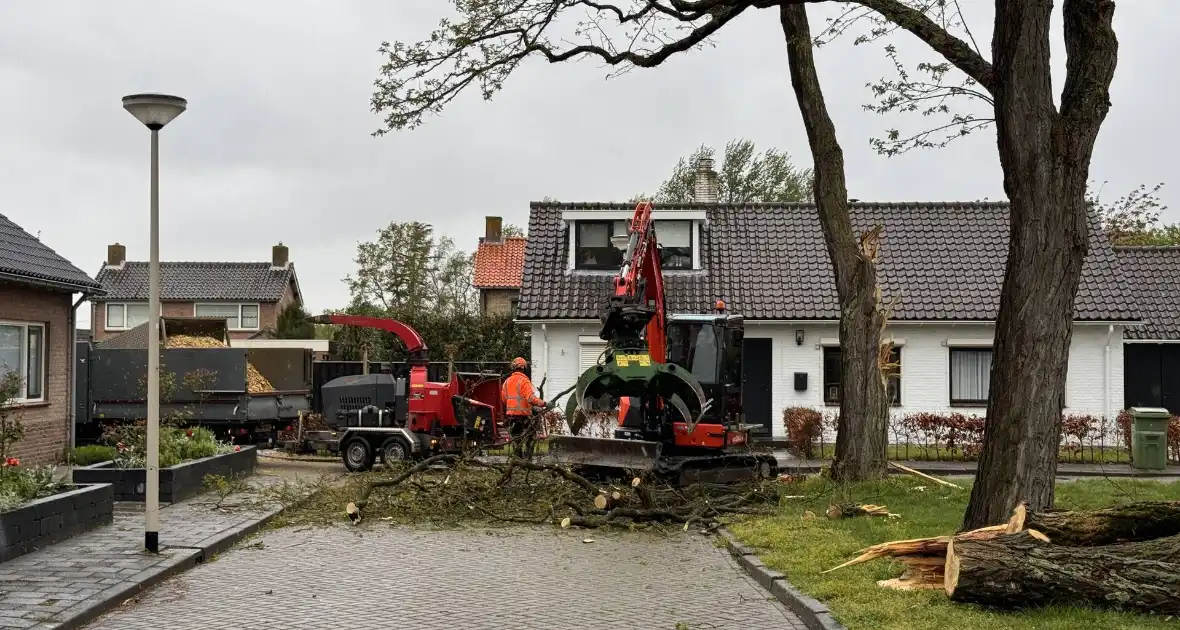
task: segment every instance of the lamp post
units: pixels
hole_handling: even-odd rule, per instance
[[[146,470],[145,505],[145,547],[149,552],[159,553],[159,493],[160,353],[159,324],[160,302],[159,235],[159,172],[158,131],[186,110],[187,102],[184,98],[161,94],[134,94],[122,98],[123,107],[151,131],[150,178],[150,239],[148,332]]]

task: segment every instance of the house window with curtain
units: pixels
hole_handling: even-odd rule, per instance
[[[242,304],[216,303],[214,304],[195,304],[194,314],[198,317],[223,318],[227,321],[227,329],[238,331],[245,330],[259,330],[259,304]]]
[[[992,348],[950,348],[950,405],[986,405],[989,391]]]
[[[45,326],[40,324],[0,321],[0,378],[6,378],[15,373],[21,381],[16,396],[17,402],[35,402],[45,400],[46,351],[45,344]]]
[[[105,307],[106,321],[106,330],[127,330],[143,324],[148,321],[149,308],[147,303],[107,303]]]
[[[656,228],[657,240],[661,249],[661,268],[666,269],[693,269],[693,237],[692,221],[686,220],[662,220],[653,222]]]
[[[822,369],[824,403],[828,405],[840,405],[842,389],[841,350],[839,346],[823,347],[823,371]],[[887,370],[886,393],[892,406],[901,406],[901,348],[894,346],[892,350],[889,361],[893,366]]]

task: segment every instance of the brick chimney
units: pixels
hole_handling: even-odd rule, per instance
[[[279,269],[283,269],[289,266],[289,248],[280,242],[272,248],[272,268]]]
[[[106,265],[113,267],[122,267],[122,266],[126,259],[126,250],[125,246],[118,243],[108,245],[107,254]]]
[[[719,203],[719,196],[718,177],[713,168],[714,160],[708,157],[698,158],[694,175],[694,184],[693,201],[699,203]]]
[[[485,236],[483,241],[489,243],[499,243],[502,239],[502,217],[488,216],[485,219]]]

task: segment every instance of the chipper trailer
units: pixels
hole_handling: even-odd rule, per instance
[[[752,451],[742,405],[742,352],[744,321],[741,316],[726,313],[724,302],[717,301],[715,314],[668,315],[665,310],[665,293],[651,203],[643,202],[636,207],[626,238],[623,265],[613,281],[614,292],[601,316],[600,337],[608,342],[602,358],[579,377],[565,411],[571,435],[549,436],[549,452],[553,457],[586,473],[613,476],[652,474],[679,485],[700,482],[722,483],[777,476],[777,460],[770,454]],[[578,436],[589,414],[605,413],[618,416],[613,439]]]
[[[408,376],[385,373],[344,376],[328,382],[322,386],[323,415],[332,430],[300,432],[293,447],[305,449],[339,452],[347,469],[354,472],[369,470],[379,458],[386,463],[416,459],[435,454],[495,448],[511,442],[500,394],[501,376],[494,373],[453,373],[448,382],[430,382],[427,377],[429,361],[427,344],[411,326],[397,320],[347,315],[323,315],[310,318],[314,323],[365,327],[393,333],[405,345],[408,355]]]

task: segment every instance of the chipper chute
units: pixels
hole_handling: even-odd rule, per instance
[[[648,353],[614,355],[603,364],[592,367],[582,374],[567,405],[566,416],[571,435],[550,437],[549,454],[559,462],[581,467],[623,469],[640,472],[655,468],[662,452],[662,430],[674,422],[686,424],[691,430],[708,407],[704,391],[692,375],[676,365],[652,361]],[[616,437],[590,437],[580,435],[591,416],[608,417]]]

